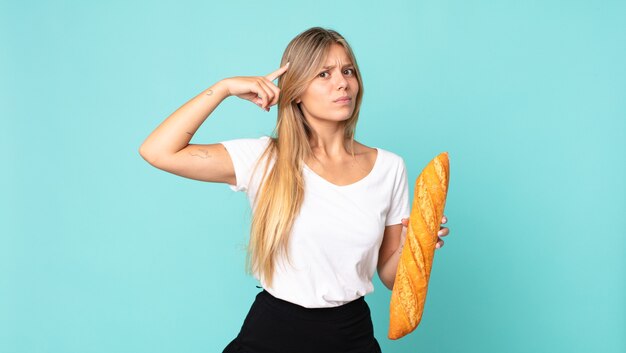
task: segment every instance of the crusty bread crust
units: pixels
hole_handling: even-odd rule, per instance
[[[399,263],[392,292],[390,307],[390,323],[388,335],[389,339],[398,339],[413,331],[420,323],[424,307],[436,244],[438,240],[438,233],[443,215],[448,188],[449,174],[449,160],[447,152],[443,152],[433,159],[424,169],[416,180],[414,191],[414,197],[406,238]]]

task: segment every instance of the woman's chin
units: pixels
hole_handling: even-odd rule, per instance
[[[339,123],[340,122],[344,122],[350,119],[351,115],[352,117],[353,110],[341,112],[335,112],[330,114],[324,115],[319,115],[320,117],[312,119],[315,120],[321,121],[332,122],[331,121]]]

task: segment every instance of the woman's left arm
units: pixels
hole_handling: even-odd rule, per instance
[[[383,283],[388,289],[392,290],[396,275],[397,268],[404,243],[406,235],[408,223],[408,218],[402,219],[402,224],[386,226],[384,231],[383,240],[379,252],[377,268],[379,277]],[[449,228],[441,226],[437,236],[441,237],[449,235]],[[440,237],[436,245],[436,249],[441,248],[445,243]],[[447,221],[447,217],[444,215],[441,222],[444,225]]]

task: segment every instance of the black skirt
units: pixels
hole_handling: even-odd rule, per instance
[[[238,336],[224,349],[222,353],[361,353],[381,353],[380,347],[374,336],[370,310],[363,297],[338,307],[326,308],[306,308],[275,297],[263,289],[256,297],[245,319]]]

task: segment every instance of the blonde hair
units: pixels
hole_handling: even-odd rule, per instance
[[[279,94],[277,123],[268,146],[259,160],[266,160],[260,189],[255,200],[245,268],[249,274],[257,274],[271,287],[277,257],[284,255],[290,262],[288,248],[289,236],[295,218],[299,213],[304,197],[303,163],[309,157],[314,157],[309,142],[314,132],[308,124],[296,100],[303,94],[324,63],[330,48],[334,44],[342,45],[352,62],[359,87],[352,116],[344,122],[344,131],[345,141],[350,141],[350,148],[344,147],[354,155],[354,136],[363,93],[363,86],[356,59],[347,41],[335,30],[313,27],[297,35],[288,45],[282,57],[280,66],[290,63],[289,69],[278,80]],[[274,160],[274,165],[268,173],[269,160]]]

